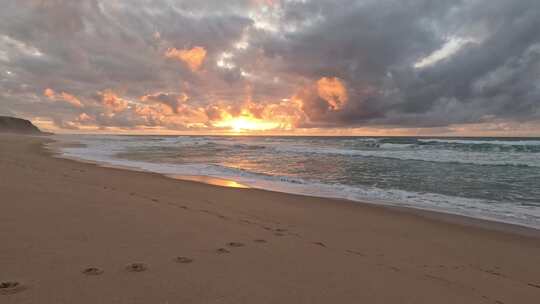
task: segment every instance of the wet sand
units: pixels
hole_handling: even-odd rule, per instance
[[[538,231],[459,217],[328,199],[292,195],[251,189],[221,187],[190,181],[180,181],[155,174],[103,167],[53,157],[42,146],[46,138],[24,136],[0,135],[0,303],[374,303],[537,303],[540,298],[540,239]]]

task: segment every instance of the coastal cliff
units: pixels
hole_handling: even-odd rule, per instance
[[[0,116],[0,133],[7,133],[30,134],[46,134],[42,132],[34,125],[28,120],[17,118],[4,116]]]

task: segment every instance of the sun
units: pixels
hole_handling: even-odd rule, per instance
[[[265,131],[270,130],[277,129],[281,126],[279,122],[268,121],[248,116],[241,116],[237,117],[231,117],[223,120],[214,124],[214,126],[222,128],[227,128],[234,132],[239,133],[243,132],[256,131]]]
[[[278,111],[262,111],[261,113],[255,114],[248,108],[244,108],[238,114],[233,114],[225,110],[220,110],[220,119],[212,122],[212,126],[223,130],[227,130],[227,132],[239,134],[246,133],[252,133],[279,130],[291,130],[294,126],[294,116],[286,115]]]
[[[246,117],[240,117],[232,120],[231,123],[231,129],[236,132],[249,131],[261,131],[275,129],[279,127],[279,123],[250,118]]]

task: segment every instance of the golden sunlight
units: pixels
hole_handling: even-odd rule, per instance
[[[254,131],[263,131],[277,129],[282,125],[278,122],[268,121],[260,119],[245,115],[238,117],[230,117],[218,122],[214,123],[214,126],[221,128],[228,128],[235,132]]]
[[[256,104],[249,102],[243,105],[243,109],[238,112],[232,111],[230,107],[221,107],[218,105],[212,107],[213,112],[218,113],[209,123],[214,127],[229,130],[236,133],[247,132],[286,130],[292,130],[301,118],[301,116],[298,112],[298,104],[295,102],[288,101],[286,102],[261,104]]]

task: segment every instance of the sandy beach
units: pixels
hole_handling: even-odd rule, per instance
[[[328,199],[293,195],[250,189],[221,187],[189,181],[181,181],[155,174],[102,167],[54,157],[42,146],[49,138],[0,134],[0,303],[307,303],[538,303],[540,298],[540,239],[538,231],[466,218]]]

